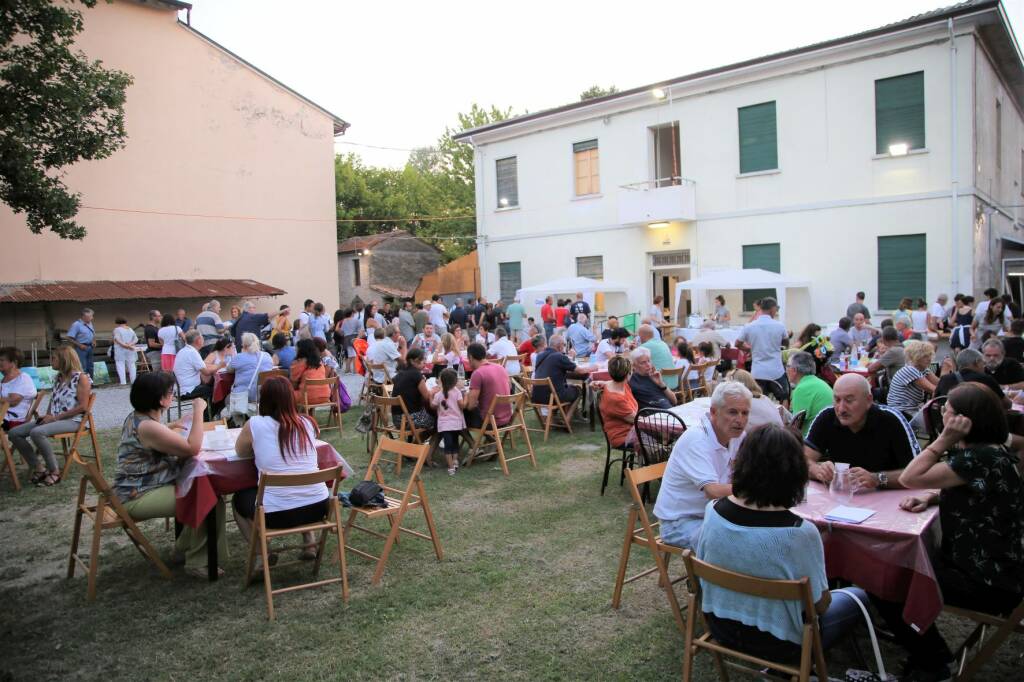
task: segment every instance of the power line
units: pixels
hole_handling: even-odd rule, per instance
[[[344,140],[335,140],[336,144],[340,144],[375,149],[380,150],[408,152],[406,153],[417,152],[435,154],[441,154],[441,152],[430,147],[412,148],[401,148],[361,143]]]
[[[459,220],[475,218],[475,214],[440,216],[417,216],[374,218],[346,218],[326,219],[304,218],[247,216],[175,212],[137,209],[118,208],[81,205],[80,209],[153,215],[161,215],[177,217],[183,217],[278,222],[312,222],[316,223],[331,222],[337,223],[342,222],[370,223],[381,222],[447,221],[452,220]]]

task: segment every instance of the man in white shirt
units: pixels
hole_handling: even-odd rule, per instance
[[[773,394],[780,402],[787,399],[789,394],[789,384],[782,361],[782,347],[788,342],[788,334],[784,325],[774,319],[778,311],[777,301],[770,297],[760,300],[760,314],[756,319],[743,327],[737,339],[738,346],[742,343],[745,348],[749,349],[752,357],[751,374],[761,387],[763,392]]]
[[[440,339],[435,332],[435,326],[431,323],[427,323],[424,327],[423,332],[417,335],[414,339],[412,345],[413,348],[421,348],[427,356],[436,353],[441,347]]]
[[[213,389],[211,380],[213,376],[221,367],[214,365],[207,365],[201,357],[199,350],[203,345],[203,335],[197,330],[193,329],[185,334],[186,345],[177,352],[173,370],[178,382],[179,392],[182,399],[204,398],[208,400],[212,399]]]
[[[314,302],[312,299],[305,299],[303,307],[303,311],[299,313],[297,318],[300,323],[300,329],[308,326],[310,319],[313,314]]]
[[[515,345],[507,337],[507,333],[504,327],[499,326],[495,331],[496,340],[487,350],[487,354],[496,359],[507,358],[505,368],[509,375],[518,375],[520,372],[520,365],[518,361],[518,351]]]
[[[728,345],[728,341],[716,329],[716,322],[708,320],[702,324],[701,329],[693,338],[690,342],[691,347],[697,347],[702,343],[711,343],[714,350],[713,358],[717,360],[721,357],[721,348]]]
[[[441,301],[439,295],[435,294],[431,300],[428,312],[429,318],[438,334],[444,334],[447,330],[447,323],[448,313],[447,309]],[[424,309],[428,308],[425,304]]]
[[[944,322],[948,317],[949,312],[947,308],[948,298],[947,294],[941,292],[934,303],[933,303],[929,312],[932,317],[937,319],[937,322]]]
[[[397,327],[393,325],[385,329],[379,328],[374,329],[375,344],[367,349],[366,356],[367,361],[379,365],[383,364],[389,378],[393,378],[397,371],[397,360],[404,359],[406,352],[406,342]],[[374,369],[372,375],[373,382],[383,383],[387,380],[382,369]]]
[[[677,441],[669,458],[653,512],[660,521],[661,538],[666,543],[685,548],[695,548],[699,539],[707,502],[732,494],[732,462],[742,442],[751,407],[752,395],[741,383],[730,381],[718,384],[712,396],[710,412],[702,418],[698,426],[687,430]]]

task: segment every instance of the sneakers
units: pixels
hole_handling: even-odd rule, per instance
[[[449,476],[453,476],[455,475],[457,471],[457,467],[449,467],[447,470]]]

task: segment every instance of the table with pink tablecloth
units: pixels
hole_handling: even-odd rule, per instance
[[[792,511],[817,525],[822,534],[828,577],[845,579],[886,600],[905,602],[903,617],[906,622],[922,631],[931,625],[942,609],[942,598],[927,550],[938,540],[937,505],[919,513],[908,512],[899,508],[900,501],[906,497],[927,491],[899,490],[875,490],[856,494],[848,504],[844,496],[833,496],[823,484],[811,481],[806,500]],[[860,524],[829,521],[824,516],[838,505],[845,505],[875,510],[875,514]]]

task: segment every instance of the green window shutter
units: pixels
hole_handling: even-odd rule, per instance
[[[890,145],[900,143],[907,143],[910,149],[924,149],[925,143],[924,84],[923,71],[875,81],[876,154],[888,154]]]
[[[904,297],[916,298],[926,298],[926,234],[921,234],[878,237],[877,256],[879,306],[883,309],[894,309],[898,307],[900,299]]]
[[[760,269],[777,273],[781,273],[780,256],[780,243],[768,243],[770,244],[743,245],[743,269]],[[754,310],[754,302],[765,297],[777,297],[776,289],[759,289],[743,290],[743,311],[750,311]]]
[[[522,287],[521,280],[521,262],[506,262],[504,263],[499,263],[499,283],[501,300],[507,304],[513,301],[516,291]]]
[[[778,169],[776,110],[776,103],[772,101],[756,105],[738,108],[740,165],[740,173]]]

